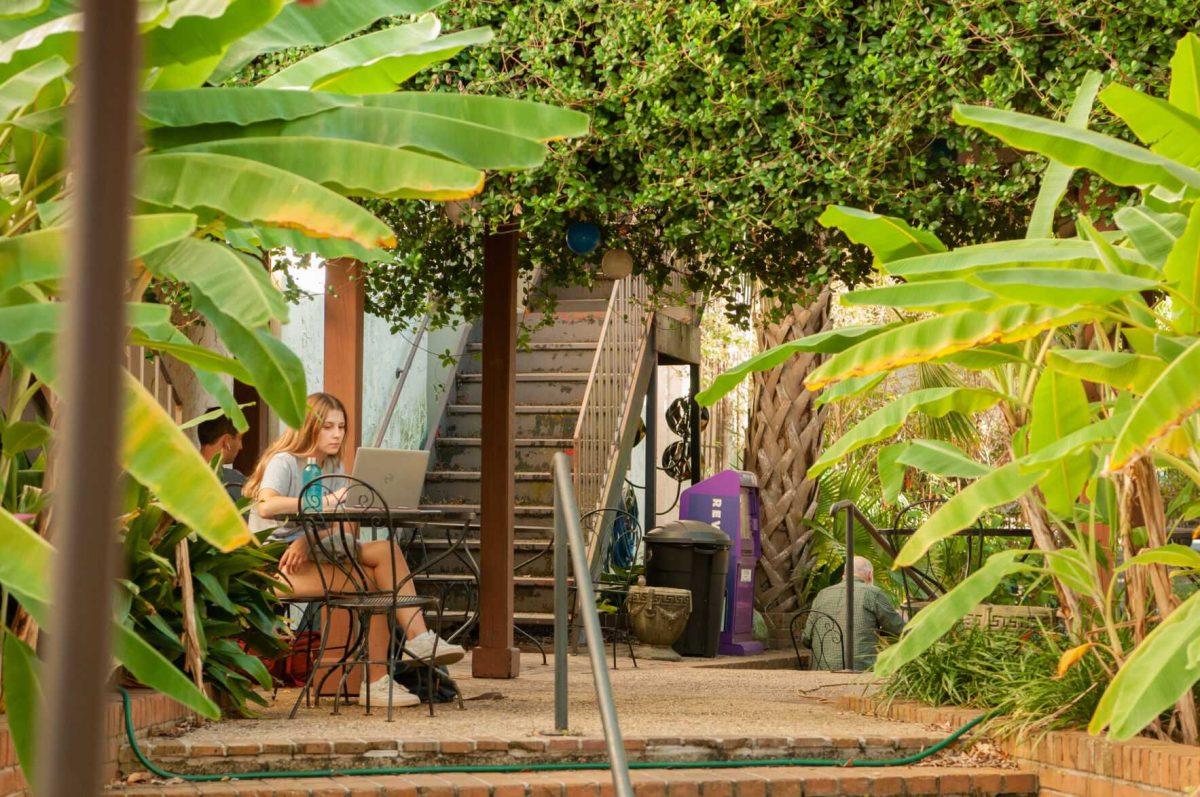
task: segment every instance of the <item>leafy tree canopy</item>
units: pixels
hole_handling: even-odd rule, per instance
[[[440,203],[396,203],[380,212],[399,233],[401,258],[371,268],[371,309],[395,320],[422,313],[427,295],[441,296],[437,309],[479,312],[484,228],[519,216],[523,231],[523,268],[539,267],[552,283],[583,279],[598,259],[575,256],[565,246],[565,228],[573,219],[593,220],[604,229],[600,250],[622,246],[657,280],[673,267],[692,273],[695,288],[733,299],[727,306],[734,316],[746,313],[735,297],[743,274],[758,278],[767,293],[791,300],[833,276],[855,282],[870,266],[866,250],[850,249],[816,223],[822,207],[834,201],[897,216],[936,232],[948,245],[1016,235],[1024,227],[1044,160],[999,149],[974,131],[953,126],[948,110],[953,102],[988,104],[1048,116],[1062,116],[1085,70],[1102,69],[1128,85],[1160,84],[1175,42],[1196,19],[1197,3],[1036,0],[957,0],[947,3],[762,0],[642,0],[482,0],[447,4],[439,9],[449,31],[489,25],[497,34],[491,47],[469,49],[431,73],[420,87],[531,98],[579,109],[592,116],[592,136],[558,145],[546,169],[491,177],[478,206],[451,222]],[[1102,117],[1092,125],[1107,131],[1117,128]]]

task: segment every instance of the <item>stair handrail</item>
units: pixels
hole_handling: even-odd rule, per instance
[[[404,388],[414,360],[429,324],[429,315],[427,312],[421,319],[414,337],[410,342],[410,347],[401,369],[396,372],[397,381],[382,419],[378,427],[373,444],[376,448],[381,446],[386,435],[387,429]]]
[[[554,594],[555,720],[556,731],[568,732],[568,616],[570,605],[568,570],[573,570],[579,610],[583,625],[616,797],[633,797],[629,768],[607,667],[588,550],[581,527],[579,505],[575,491],[569,456],[562,451],[553,455],[554,557],[555,590]]]
[[[632,412],[636,411],[639,398],[632,388],[639,364],[647,354],[653,317],[647,283],[641,275],[630,276],[614,281],[572,439],[572,449],[575,455],[575,489],[580,503],[587,511],[602,508],[611,487],[615,482],[621,432]]]

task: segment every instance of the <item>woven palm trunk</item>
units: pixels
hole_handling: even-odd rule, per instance
[[[816,509],[817,481],[806,477],[807,470],[819,455],[826,409],[814,406],[817,394],[805,390],[803,379],[823,361],[818,354],[798,354],[774,369],[754,374],[745,469],[756,473],[760,490],[763,556],[758,568],[756,603],[763,612],[788,612],[799,607],[792,574],[801,562],[812,534],[809,524]],[[830,321],[831,290],[826,286],[811,304],[794,306],[788,314],[773,322],[764,311],[757,331],[759,351],[822,331]]]

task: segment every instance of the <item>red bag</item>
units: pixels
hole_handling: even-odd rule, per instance
[[[267,662],[268,671],[281,687],[299,687],[305,684],[311,671],[313,660],[320,646],[320,633],[316,631],[303,631],[296,633],[287,652]]]

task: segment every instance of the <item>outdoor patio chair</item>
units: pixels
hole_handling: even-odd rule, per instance
[[[398,521],[380,494],[368,484],[351,476],[327,474],[312,480],[303,487],[301,495],[314,488],[326,494],[345,487],[345,491],[335,508],[309,508],[301,500],[300,521],[314,558],[332,568],[319,568],[323,594],[317,601],[327,612],[346,611],[351,618],[351,631],[342,657],[334,664],[325,664],[324,656],[329,644],[329,634],[322,630],[320,647],[307,681],[293,707],[291,717],[295,716],[301,701],[309,698],[318,670],[327,669],[313,698],[314,705],[318,704],[323,684],[335,670],[340,669],[341,674],[334,698],[334,715],[339,713],[340,701],[349,702],[345,684],[351,668],[361,665],[365,679],[369,664],[385,664],[393,676],[401,659],[430,669],[428,702],[430,715],[434,713],[433,694],[438,678],[432,659],[436,657],[436,646],[429,661],[416,658],[406,652],[407,628],[401,628],[395,614],[400,608],[436,612],[439,627],[443,605],[438,597],[422,595],[403,595],[400,591],[417,577],[463,546],[469,529],[469,517],[449,549],[416,567],[410,566],[410,573],[391,590],[379,590],[372,585],[357,558],[346,554],[359,540],[359,525],[385,529],[390,540],[402,545],[397,533]],[[378,614],[387,618],[389,638],[402,644],[389,644],[387,658],[379,662],[369,658],[370,620]],[[397,573],[395,549],[393,545],[390,566],[393,574]],[[394,708],[389,695],[387,719],[392,722]],[[368,689],[364,710],[370,715],[370,693]]]
[[[637,661],[633,646],[626,605],[629,589],[636,584],[640,573],[641,551],[644,537],[641,525],[635,515],[623,509],[605,508],[590,511],[579,517],[589,552],[595,547],[598,536],[604,531],[608,516],[614,517],[603,542],[603,550],[593,556],[593,562],[599,561],[598,572],[594,579],[596,593],[599,599],[614,610],[600,612],[602,633],[609,633],[613,647],[613,668],[617,669],[619,643],[625,642],[635,668]],[[572,578],[569,588],[569,632],[571,640],[577,640],[580,630],[576,613],[576,592]],[[514,571],[519,575],[523,569],[542,559],[553,556],[554,540],[548,546],[515,566]],[[545,665],[547,661],[546,652],[541,642],[518,625],[515,630],[538,647]]]
[[[842,628],[838,621],[830,615],[818,610],[807,609],[799,612],[792,618],[790,625],[790,633],[797,659],[797,669],[804,669],[804,656],[801,651],[801,641],[804,636],[810,637],[808,670],[844,670],[844,641]]]

